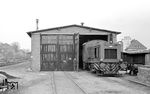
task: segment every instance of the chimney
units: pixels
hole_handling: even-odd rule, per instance
[[[39,20],[39,19],[36,19],[36,30],[40,29],[39,28],[38,26]]]
[[[85,23],[81,22],[81,26],[85,25],[83,24]]]

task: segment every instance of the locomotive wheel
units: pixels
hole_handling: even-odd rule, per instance
[[[134,75],[133,69],[131,72],[131,75]]]
[[[100,72],[98,71],[96,71],[96,75],[100,75]]]
[[[89,68],[92,73],[96,73],[96,71],[91,63],[89,66]]]
[[[84,61],[83,64],[83,70],[87,70],[86,64],[87,65]]]
[[[98,75],[104,75],[104,72],[100,70],[96,70],[96,75],[100,76]]]

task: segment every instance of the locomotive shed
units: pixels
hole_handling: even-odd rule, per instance
[[[96,28],[80,25],[69,25],[67,26],[56,27],[52,28],[39,30],[27,32],[27,33],[31,38],[31,52],[32,62],[31,64],[32,70],[37,71],[78,71],[79,69],[83,69],[82,54],[82,45],[86,42],[92,40],[104,40],[108,41],[117,42],[117,35],[121,33],[122,32],[119,32],[107,30]]]

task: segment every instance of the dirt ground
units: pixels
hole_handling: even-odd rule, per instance
[[[7,94],[86,94],[80,90],[70,79],[71,79],[84,91],[88,94],[150,94],[150,87],[147,87],[139,84],[133,83],[124,79],[122,78],[124,77],[108,77],[98,76],[89,72],[85,71],[75,72],[64,72],[67,73],[69,75],[69,79],[62,71],[50,72],[34,72],[29,69],[30,65],[31,64],[27,62],[21,64],[4,67],[1,67],[0,70],[8,73],[9,74],[14,76],[18,78],[13,79],[9,79],[9,81],[15,81],[19,82],[19,89],[17,90],[10,90],[4,93]]]

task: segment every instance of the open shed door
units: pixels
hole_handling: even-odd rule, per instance
[[[41,52],[40,50],[41,58],[41,71],[56,71],[54,70],[59,71],[73,71],[74,69],[74,61],[73,63],[76,54],[78,53],[75,54],[75,35],[61,34],[42,34],[41,37]]]

